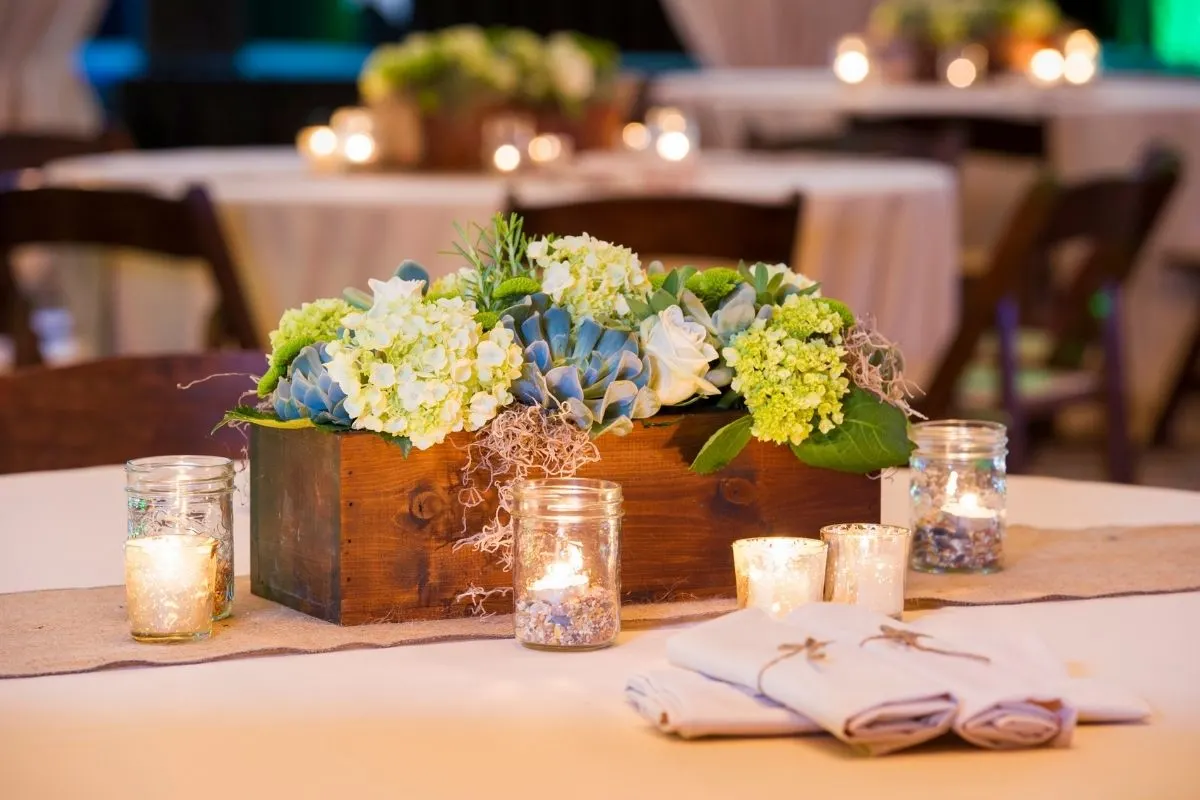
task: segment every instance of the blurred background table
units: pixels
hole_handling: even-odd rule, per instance
[[[1185,352],[1196,303],[1194,292],[1178,274],[1164,268],[1163,252],[1200,249],[1200,172],[1190,167],[1200,163],[1200,83],[1192,80],[1142,76],[1110,77],[1086,87],[1038,88],[1023,78],[1000,80],[964,90],[937,84],[844,86],[825,69],[727,69],[667,74],[655,81],[654,100],[679,106],[699,118],[706,144],[735,147],[744,145],[752,134],[789,137],[834,131],[854,120],[943,120],[964,125],[972,153],[962,164],[962,236],[967,253],[989,249],[1012,207],[1040,168],[1048,168],[1067,181],[1130,169],[1148,144],[1157,141],[1176,147],[1188,165],[1181,185],[1128,289],[1130,384],[1140,416],[1166,391],[1172,367]]]
[[[271,329],[284,309],[315,297],[337,295],[347,286],[365,286],[370,277],[386,277],[403,258],[416,259],[436,277],[463,265],[446,249],[455,236],[455,224],[483,223],[505,207],[510,190],[527,203],[558,202],[604,193],[625,194],[647,191],[776,200],[800,191],[806,201],[793,266],[823,283],[825,292],[878,319],[881,327],[902,344],[919,380],[945,346],[957,323],[958,289],[956,189],[949,169],[915,161],[705,152],[692,169],[646,182],[641,161],[615,154],[584,157],[553,181],[537,177],[513,179],[466,174],[313,174],[290,149],[249,148],[116,153],[57,162],[46,173],[52,183],[79,186],[131,186],[174,195],[191,183],[204,184],[217,202],[260,327]],[[213,292],[201,272],[163,269],[147,259],[124,253],[104,260],[77,256],[60,264],[66,296],[85,354],[162,352],[200,348]]]

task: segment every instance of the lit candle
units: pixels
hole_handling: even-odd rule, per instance
[[[210,634],[212,626],[217,541],[212,537],[182,534],[165,534],[127,540],[125,544],[125,575],[127,611],[133,637],[138,641],[149,642],[179,641],[205,638]]]
[[[519,168],[522,160],[521,152],[514,144],[503,144],[494,151],[492,158],[492,164],[497,171],[504,173],[509,173],[513,172]]]
[[[651,133],[645,124],[634,121],[625,125],[622,131],[622,141],[625,147],[630,150],[639,152],[647,150],[651,143]]]
[[[957,520],[957,526],[966,530],[973,530],[983,527],[987,527],[994,523],[998,516],[998,512],[984,507],[979,503],[978,495],[972,492],[965,492],[958,498],[947,503],[943,508],[944,513]]]
[[[833,61],[833,70],[835,75],[841,82],[851,85],[861,84],[867,79],[871,71],[871,66],[867,44],[860,36],[848,36],[839,40]]]
[[[822,538],[829,546],[824,598],[828,601],[864,606],[898,619],[903,611],[905,583],[911,535],[907,528],[872,524],[831,525],[822,529]]]
[[[535,165],[541,167],[553,166],[566,161],[570,158],[573,149],[570,137],[549,133],[536,136],[531,139],[527,149],[530,160]]]
[[[822,601],[826,564],[827,546],[825,542],[813,539],[778,537],[759,537],[733,542],[738,608],[759,608],[776,617],[784,616],[795,607],[808,603]]]
[[[302,157],[311,165],[318,169],[327,169],[336,167],[337,161],[338,139],[332,128],[325,126],[310,126],[301,130],[297,137],[297,148]]]
[[[1063,79],[1065,70],[1065,59],[1063,53],[1053,48],[1044,48],[1031,55],[1028,72],[1029,76],[1034,83],[1044,86],[1052,86],[1057,84]]]
[[[583,569],[583,558],[581,545],[571,542],[567,542],[565,555],[549,565],[543,577],[532,582],[529,588],[532,595],[537,599],[552,605],[560,605],[572,595],[577,595],[589,585],[588,575]]]

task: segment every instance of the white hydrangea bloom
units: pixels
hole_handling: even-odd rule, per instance
[[[545,51],[551,82],[556,93],[566,101],[581,102],[591,97],[595,90],[596,80],[596,70],[591,58],[571,35],[559,33],[551,36],[547,42]]]
[[[577,236],[566,236],[554,240],[540,239],[529,243],[527,253],[532,263],[542,270],[542,289],[555,303],[568,309],[574,319],[590,317],[601,323],[614,322],[629,313],[628,297],[644,298],[649,294],[650,284],[637,256],[631,250],[594,238],[585,233]]]
[[[774,265],[767,265],[768,272],[772,279],[775,275],[784,274],[784,283],[792,285],[799,289],[805,289],[817,284],[817,281],[809,278],[803,274],[794,271],[785,264],[782,263]],[[811,295],[814,297],[822,297],[819,288]]]
[[[460,298],[425,299],[421,292],[422,282],[394,279],[369,282],[375,299],[369,311],[348,315],[343,322],[346,333],[341,341],[329,344],[329,373],[347,395],[345,405],[355,428],[408,437],[415,448],[424,449],[442,442],[450,432],[480,429],[514,399],[508,388],[521,371],[522,353],[511,331],[501,325],[486,333],[474,319],[475,305]]]

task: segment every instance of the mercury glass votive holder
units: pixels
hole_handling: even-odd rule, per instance
[[[910,506],[913,537],[911,565],[914,570],[939,573],[990,573],[1001,569],[1006,518],[1006,471],[1007,433],[1003,424],[983,421],[948,420],[916,424],[912,429],[911,437],[916,447],[910,458]]]
[[[822,600],[828,547],[826,543],[815,539],[784,537],[756,537],[736,541],[732,544],[736,580],[738,608],[760,608],[775,618],[781,618],[798,606]]]
[[[899,620],[903,611],[911,532],[905,528],[880,524],[854,523],[827,526],[821,529],[821,537],[829,546],[825,579],[824,600],[831,602],[864,606]]]
[[[128,529],[127,536],[131,539],[172,534],[186,534],[214,538],[217,542],[217,571],[212,600],[213,619],[223,619],[231,613],[234,590],[234,565],[232,496],[234,487],[234,465],[229,458],[206,456],[163,456],[132,460],[126,464]]]
[[[142,642],[164,642],[187,641],[209,637],[212,629],[212,598],[217,566],[216,554],[218,543],[213,537],[172,534],[126,540],[125,545],[125,577],[127,613],[133,638]]]
[[[623,507],[621,486],[611,481],[568,478],[518,481],[513,491],[514,571],[514,631],[517,642],[536,649],[565,650],[595,649],[613,644],[620,630],[620,562],[619,545]]]

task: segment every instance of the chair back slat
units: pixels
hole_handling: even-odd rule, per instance
[[[531,235],[586,233],[627,247],[644,256],[665,255],[753,262],[789,263],[795,251],[802,210],[802,197],[796,195],[779,203],[759,203],[720,198],[661,196],[616,197],[550,206],[527,206],[510,200],[510,209],[523,217],[526,231]]]
[[[178,257],[203,257],[202,248],[197,237],[191,209],[178,201],[131,190],[97,190],[61,187],[0,192],[0,251],[27,244],[77,244],[133,248]]]
[[[238,431],[224,429],[210,436],[213,427],[252,384],[250,376],[266,371],[262,352],[224,351],[204,354],[109,359],[64,367],[30,367],[0,377],[0,442],[0,474],[118,464],[137,457],[174,454],[241,456],[246,440]],[[182,390],[183,385],[216,375],[223,375]]]

